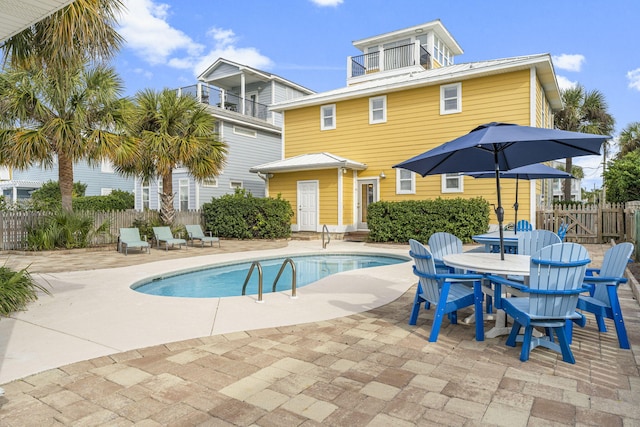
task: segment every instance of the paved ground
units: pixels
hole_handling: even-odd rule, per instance
[[[6,394],[0,398],[0,425],[143,425],[370,426],[457,425],[553,426],[568,425],[628,426],[640,425],[640,308],[628,285],[619,291],[633,350],[619,350],[612,323],[607,323],[612,332],[600,335],[591,320],[585,329],[576,329],[572,349],[577,361],[575,365],[565,363],[553,352],[535,348],[526,364],[518,360],[520,348],[505,347],[505,336],[476,343],[472,326],[444,324],[438,343],[426,342],[433,312],[422,311],[417,326],[406,325],[415,288],[411,288],[396,300],[372,310],[325,321],[208,336],[123,352],[56,368],[2,385]],[[67,271],[71,269],[90,269],[144,262],[146,255],[124,257],[111,250],[96,258],[95,254],[56,254],[45,258],[11,256],[9,262],[17,266],[31,263],[34,271]],[[223,242],[223,250],[247,251],[288,242]],[[155,261],[195,254],[190,251],[151,251]],[[596,266],[607,246],[588,246]]]

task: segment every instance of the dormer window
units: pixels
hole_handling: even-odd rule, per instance
[[[447,66],[453,64],[453,56],[449,48],[436,36],[434,36],[434,59],[442,66]]]

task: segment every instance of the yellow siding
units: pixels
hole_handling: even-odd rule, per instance
[[[530,125],[530,72],[525,70],[462,81],[462,113],[440,115],[440,85],[387,93],[387,123],[369,125],[369,97],[336,102],[336,130],[320,131],[320,106],[314,106],[287,111],[285,126],[285,158],[308,153],[327,152],[367,164],[369,169],[359,172],[358,178],[377,177],[383,170],[388,178],[380,181],[381,200],[431,199],[439,197],[446,198],[483,196],[491,203],[496,203],[495,180],[464,178],[464,193],[441,193],[441,176],[416,177],[416,195],[396,195],[396,174],[393,165],[466,133],[480,124],[496,121]],[[503,180],[502,197],[505,210],[512,205],[515,195],[515,180]],[[528,217],[529,185],[520,185],[520,211]],[[311,172],[312,177],[318,176],[318,172]],[[345,189],[345,195],[352,192]]]

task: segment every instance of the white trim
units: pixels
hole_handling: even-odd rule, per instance
[[[357,171],[353,170],[352,177],[353,177],[352,192],[352,216],[351,227],[353,227],[354,231],[357,230],[358,218],[358,194],[359,188],[358,179],[358,175]]]
[[[113,190],[113,188],[107,188],[101,187],[101,196],[106,196],[111,194]]]
[[[239,180],[230,180],[229,184],[232,189],[240,188],[244,188],[243,185],[243,181]],[[234,184],[239,184],[239,186],[237,185],[234,186]]]
[[[373,124],[386,123],[387,119],[387,98],[386,94],[381,96],[371,97],[369,99],[369,124]],[[373,114],[374,116],[374,105],[373,105],[376,100],[382,100],[383,104],[382,105],[382,118],[378,119],[374,119]]]
[[[101,161],[101,172],[104,173],[108,173],[112,174],[116,172],[115,171],[113,165],[113,164],[109,159],[103,158]]]
[[[186,208],[187,212],[189,210],[190,194],[189,195],[190,189],[190,183],[188,178],[179,178],[178,181],[179,192],[178,193],[178,201],[179,211],[183,211],[182,208],[183,185],[185,182],[186,184],[186,204],[187,204]]]
[[[218,188],[219,184],[218,178],[216,177],[211,177],[203,179],[202,183],[202,187],[205,188]],[[205,182],[209,180],[213,180],[216,182],[212,185],[205,184],[207,183]]]
[[[457,82],[459,83],[448,84],[440,86],[440,114],[442,115],[453,114],[462,112],[462,82]],[[445,98],[445,91],[451,87],[456,87],[456,109],[452,109],[450,110],[446,109],[446,101],[454,98]]]
[[[463,189],[464,177],[462,174],[442,174],[441,177],[441,193],[463,193]],[[458,175],[459,188],[447,188],[446,184],[447,178],[454,178],[452,177],[448,177],[448,175]]]
[[[415,173],[411,171],[406,169],[396,168],[396,194],[416,194],[416,184]],[[410,173],[410,179],[411,187],[408,191],[401,188],[401,182],[407,181],[407,179],[401,179],[401,175],[403,171]]]
[[[257,138],[257,132],[256,130],[241,126],[238,126],[234,125],[233,128],[233,133],[237,135],[253,138]]]
[[[320,106],[320,129],[323,130],[331,130],[336,129],[337,122],[336,113],[336,104],[326,104],[328,105],[324,105]],[[326,126],[325,123],[325,118],[324,113],[325,109],[329,108],[333,109],[332,110],[332,123],[330,126]]]
[[[344,199],[344,194],[343,185],[344,181],[343,176],[348,170],[341,168],[337,168],[337,183],[338,187],[337,202],[338,226],[342,226],[343,222],[344,206],[343,207]],[[343,172],[344,169],[344,174]]]
[[[536,69],[533,65],[530,69],[530,85],[531,89],[530,96],[530,126],[536,127],[536,121],[537,117],[536,110],[536,102],[537,86]],[[544,127],[544,123],[542,126]]]

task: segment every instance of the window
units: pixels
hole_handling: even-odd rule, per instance
[[[369,124],[386,123],[386,96],[380,96],[376,97],[369,98],[369,108],[370,112],[369,117]]]
[[[101,172],[106,173],[114,173],[114,170],[112,162],[108,159],[104,159],[103,157],[101,164]]]
[[[441,193],[450,193],[463,192],[463,175],[455,173],[453,174],[442,174],[442,186]]]
[[[142,193],[142,206],[143,210],[148,210],[150,207],[150,195],[149,180],[144,180],[146,181],[143,181],[141,189]]]
[[[256,138],[258,133],[254,130],[242,127],[236,126],[234,126],[233,129],[234,134]]]
[[[187,211],[189,208],[189,178],[180,178],[179,181],[179,197],[180,211]]]
[[[458,113],[462,111],[461,102],[461,83],[457,83],[453,84],[440,86],[440,95],[441,101],[440,114],[447,114]]]
[[[321,130],[330,130],[336,128],[336,108],[335,103],[331,105],[326,105],[321,107]]]
[[[434,57],[442,66],[453,65],[453,56],[450,50],[438,37],[434,37]]]
[[[243,188],[243,182],[241,181],[230,181],[230,188],[236,189]]]
[[[403,169],[396,169],[396,194],[415,194],[415,174],[411,171]]]
[[[111,194],[113,190],[112,188],[101,188],[101,194],[102,196],[106,196]]]
[[[212,178],[208,178],[204,179],[202,184],[204,188],[205,187],[218,187],[218,183],[217,178],[213,177]]]

